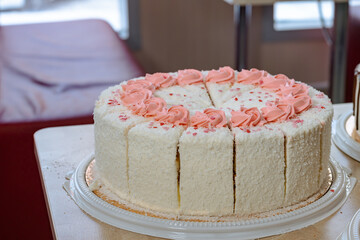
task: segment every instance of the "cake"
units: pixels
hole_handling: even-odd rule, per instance
[[[223,67],[216,70],[200,71],[192,69],[180,70],[174,73],[157,73],[130,80],[104,90],[99,97],[94,110],[95,148],[95,168],[100,186],[105,186],[127,203],[156,212],[170,214],[177,216],[247,216],[283,208],[302,202],[318,193],[327,178],[330,153],[331,124],[333,113],[332,104],[326,95],[303,83],[293,80],[282,74],[272,75],[265,71],[255,69],[235,71],[229,67]]]
[[[360,142],[360,117],[359,113],[360,109],[359,100],[360,102],[360,64],[356,67],[355,71],[354,82],[354,86],[353,105],[353,114],[355,122],[355,127],[352,134],[353,139],[354,139],[358,142]]]

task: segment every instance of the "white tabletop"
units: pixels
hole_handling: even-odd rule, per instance
[[[46,198],[54,236],[58,239],[159,239],[119,229],[100,222],[84,213],[71,199],[62,187],[65,180],[65,175],[70,171],[75,169],[79,162],[90,154],[94,148],[93,125],[78,125],[75,126],[48,128],[37,131],[34,135],[36,152]],[[345,229],[348,222],[360,207],[360,184],[357,184],[347,201],[341,209],[333,215],[322,221],[306,228],[285,234],[266,238],[267,239],[334,239]],[[360,163],[348,157],[333,145],[332,150],[332,154],[336,160],[344,166],[352,170],[352,175],[360,180]],[[334,104],[335,112],[335,120],[342,113],[351,110],[352,104]]]

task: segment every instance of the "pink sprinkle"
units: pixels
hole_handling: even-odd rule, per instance
[[[185,97],[186,97],[185,93],[184,96]]]
[[[238,101],[238,98],[233,99],[236,101]]]
[[[332,192],[334,192],[334,189],[329,190]]]
[[[190,134],[192,132],[187,131],[189,132],[186,132],[186,134]]]
[[[252,91],[248,93],[252,94],[255,92]]]
[[[155,128],[157,128],[157,126],[152,127]]]
[[[294,128],[298,128],[298,124],[301,123],[299,124],[303,124],[304,120],[296,119],[298,120],[293,121],[293,124],[292,124]]]
[[[169,127],[165,126],[162,128],[167,131],[168,129],[169,131]]]
[[[198,134],[196,133],[191,134],[194,136],[195,136]]]
[[[239,89],[241,88],[236,88],[237,91],[241,90]]]
[[[173,96],[173,93],[169,93],[170,96]]]
[[[222,92],[222,90],[217,90],[220,92]]]
[[[320,98],[324,98],[324,94],[323,93],[319,93],[315,95],[316,97]]]
[[[249,99],[249,101],[252,101],[252,99]]]
[[[212,120],[215,120],[215,117],[213,116],[209,118]]]
[[[205,128],[204,133],[208,133],[209,131],[210,130],[206,129]]]
[[[203,87],[201,87],[201,89],[206,89]]]
[[[250,133],[252,132],[248,129],[246,129],[247,134],[248,133]]]
[[[262,102],[264,102],[260,99],[257,101]]]

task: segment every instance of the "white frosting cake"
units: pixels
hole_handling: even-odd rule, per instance
[[[355,123],[355,127],[353,131],[352,136],[357,142],[360,142],[360,97],[360,64],[358,64],[355,69],[354,81],[354,85],[353,104],[353,114]]]
[[[256,69],[236,71],[227,66],[218,70],[200,72],[192,69],[181,70],[176,73],[157,73],[140,78],[127,81],[106,90],[100,95],[94,110],[95,132],[95,167],[101,183],[129,203],[154,211],[182,216],[244,216],[279,209],[304,201],[318,192],[327,176],[330,150],[331,125],[333,110],[330,100],[327,96],[311,87],[280,74],[274,76]]]

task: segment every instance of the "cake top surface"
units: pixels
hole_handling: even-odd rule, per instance
[[[119,108],[124,116],[127,110],[131,115],[147,118],[151,121],[178,126],[200,128],[222,128],[227,127],[243,129],[277,123],[300,121],[300,115],[310,109],[327,110],[331,108],[331,103],[327,96],[307,85],[290,78],[283,74],[272,75],[265,71],[256,69],[236,71],[229,67],[222,67],[217,70],[205,71],[200,71],[193,69],[180,70],[175,73],[161,73],[147,74],[143,77],[127,81],[106,90],[101,94],[96,106],[103,111],[118,112],[114,110]],[[123,117],[119,120],[126,121],[127,117]]]

